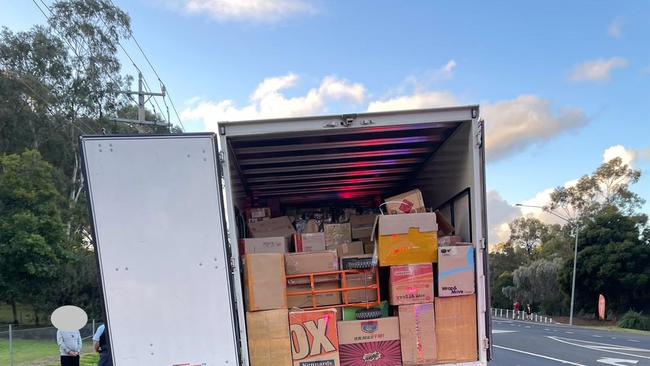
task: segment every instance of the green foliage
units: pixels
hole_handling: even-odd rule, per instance
[[[614,309],[617,313],[621,313],[631,307],[646,311],[650,309],[650,294],[647,290],[650,286],[650,246],[644,244],[639,237],[638,221],[634,217],[626,216],[613,206],[600,212],[580,233],[579,247],[576,276],[576,308],[588,312],[595,313],[599,294],[603,294],[606,299],[608,308]],[[560,276],[560,281],[563,291],[569,295],[571,286],[572,262],[567,260]]]
[[[536,247],[540,244],[541,240],[547,233],[547,225],[543,224],[538,218],[522,217],[515,220],[509,224],[511,234],[510,235],[509,241],[515,245],[520,247],[525,250],[530,260]]]
[[[38,152],[31,150],[18,155],[5,155],[0,157],[0,289],[2,298],[13,304],[19,300],[27,300],[33,304],[43,304],[49,302],[41,295],[56,282],[59,274],[59,266],[66,258],[64,243],[66,238],[65,227],[61,217],[62,197],[53,184],[53,167],[43,160]]]
[[[502,288],[513,285],[512,278],[512,272],[528,260],[525,252],[518,247],[513,247],[512,243],[507,242],[497,245],[497,250],[489,253],[490,269],[491,305],[498,308],[510,308],[512,304],[509,298],[502,293]]]
[[[559,291],[558,274],[563,264],[561,258],[556,258],[552,260],[544,259],[540,259],[521,266],[515,270],[512,276],[513,280],[513,286],[504,287],[503,292],[512,302],[517,301],[539,305],[542,312],[549,314],[556,314],[561,310],[563,301],[562,293]]]
[[[618,323],[618,326],[622,328],[634,329],[641,330],[650,331],[650,316],[643,315],[641,312],[637,312],[632,310],[625,313]]]

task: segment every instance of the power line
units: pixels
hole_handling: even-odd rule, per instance
[[[162,87],[164,87],[166,93],[169,97],[170,103],[182,129],[185,130],[185,128],[179,115],[177,111],[172,97],[157,71],[144,51],[140,44],[137,40],[132,30],[129,28],[129,34],[140,51],[144,57],[146,61],[156,76]],[[108,1],[115,7],[117,7],[112,0]]]

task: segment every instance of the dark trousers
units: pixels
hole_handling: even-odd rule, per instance
[[[111,355],[110,351],[104,351],[100,353],[100,358],[98,364],[98,366],[113,366],[112,358]]]
[[[80,357],[78,356],[66,356],[62,355],[60,358],[61,364],[61,366],[79,366],[80,364]]]

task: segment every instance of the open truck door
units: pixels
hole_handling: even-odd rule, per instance
[[[93,232],[94,243],[100,274],[105,320],[108,324],[110,348],[115,366],[146,365],[239,365],[238,325],[232,297],[228,245],[224,245],[226,236],[216,142],[213,134],[159,135],[81,137],[81,146]]]

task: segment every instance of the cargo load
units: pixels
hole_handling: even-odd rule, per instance
[[[329,309],[327,310],[301,311],[290,311],[289,316],[293,365],[296,366],[319,365],[328,366],[339,366],[339,345],[337,329],[337,309]]]
[[[433,262],[437,262],[437,232],[438,230],[435,213],[416,213],[412,214],[390,215],[383,215],[379,217],[378,227],[378,231],[379,238],[378,242],[379,264],[382,266],[389,266]]]
[[[339,351],[341,366],[401,366],[402,364],[400,345],[400,330],[399,321],[397,317],[382,318],[369,320],[364,320],[344,321],[338,322],[338,331],[340,347]]]

